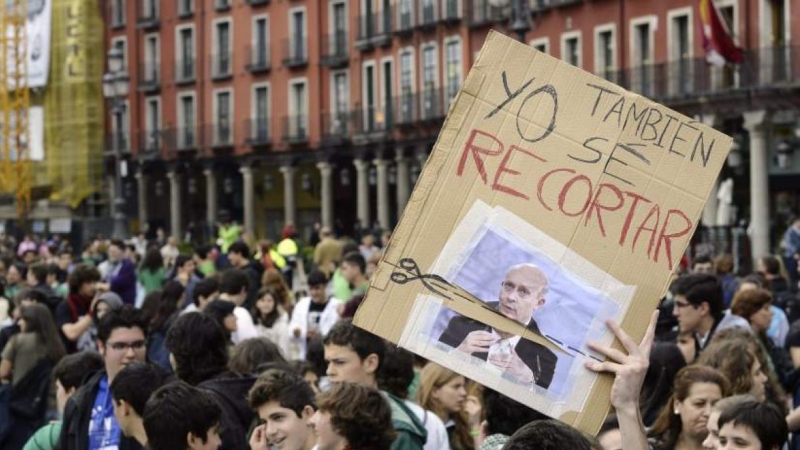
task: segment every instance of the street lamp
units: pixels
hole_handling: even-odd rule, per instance
[[[103,93],[105,98],[110,101],[112,105],[111,109],[116,131],[112,138],[115,161],[115,198],[113,202],[113,213],[114,225],[113,234],[115,238],[122,239],[127,238],[127,219],[123,210],[124,202],[122,192],[122,175],[123,167],[121,138],[123,126],[122,122],[123,104],[129,93],[129,77],[123,66],[123,53],[118,47],[114,47],[108,51],[107,60],[108,71],[103,77]]]
[[[511,6],[511,13],[509,19],[509,30],[517,33],[518,41],[525,43],[525,37],[528,32],[533,29],[534,25],[531,17],[531,13],[529,5],[529,0],[489,0],[490,5],[503,9]]]

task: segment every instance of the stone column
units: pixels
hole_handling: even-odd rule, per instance
[[[255,236],[254,191],[252,168],[248,166],[243,166],[239,169],[242,175],[243,185],[243,198],[244,220],[244,226],[245,230]]]
[[[382,230],[387,230],[390,228],[389,201],[388,165],[388,161],[384,159],[375,159],[374,163],[376,167],[377,177],[377,204],[378,222]]]
[[[714,183],[708,197],[704,210],[703,209],[701,224],[706,227],[713,227],[718,225],[716,219],[718,207],[718,201],[717,196],[719,188],[719,179],[717,178]],[[716,124],[716,115],[712,114],[707,114],[699,117],[700,122],[710,127],[714,127]]]
[[[755,260],[770,253],[769,218],[768,164],[768,152],[766,135],[769,119],[765,110],[747,112],[743,113],[744,121],[743,127],[749,132],[750,152],[750,199],[751,215],[750,219],[752,256]]]
[[[357,217],[362,229],[367,229],[370,227],[369,194],[368,176],[369,162],[362,159],[354,159],[353,163],[356,169],[357,175]]]
[[[296,168],[290,165],[280,166],[280,171],[283,175],[284,183],[284,211],[285,223],[290,223],[295,224],[296,201],[295,184],[294,179],[295,169]]]
[[[316,165],[320,172],[321,180],[321,222],[322,226],[333,230],[333,208],[332,185],[332,167],[330,163],[326,162],[320,162]]]
[[[207,209],[206,220],[208,223],[209,229],[213,230],[214,226],[217,222],[219,218],[218,215],[218,204],[217,197],[218,193],[217,188],[217,181],[215,173],[212,169],[205,169],[203,172],[206,179],[206,205]]]
[[[171,236],[176,237],[179,241],[183,238],[182,217],[182,207],[181,174],[172,169],[167,174],[170,184],[170,205],[171,227]]]
[[[136,172],[135,176],[137,180],[138,208],[139,231],[145,232],[148,222],[147,193],[148,178],[141,168]]]
[[[408,160],[405,156],[402,148],[398,147],[396,150],[396,155],[395,159],[397,167],[397,198],[398,218],[401,216],[410,196],[410,177],[409,164]]]

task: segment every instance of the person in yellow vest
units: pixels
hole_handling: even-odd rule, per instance
[[[295,239],[296,235],[296,229],[293,223],[289,223],[284,228],[282,234],[282,239],[279,243],[276,249],[278,254],[284,258],[286,263],[282,270],[281,270],[290,288],[293,289],[293,279],[294,271],[297,265],[299,249],[298,245]]]
[[[217,243],[221,249],[221,253],[227,255],[229,247],[240,238],[242,228],[234,222],[226,221],[219,225],[219,229]]]
[[[275,269],[281,272],[286,265],[286,260],[276,249],[273,241],[268,239],[260,240],[258,247],[259,249],[255,256],[256,259],[260,261],[266,269]]]

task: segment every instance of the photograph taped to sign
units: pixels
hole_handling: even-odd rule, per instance
[[[623,284],[507,210],[477,201],[453,233],[431,271],[472,295],[486,305],[556,344],[560,350],[553,350],[520,336],[498,331],[479,321],[459,314],[435,299],[422,295],[417,298],[418,319],[409,320],[401,345],[453,370],[474,370],[481,383],[501,389],[512,389],[505,394],[517,396],[523,390],[531,403],[539,403],[539,410],[557,417],[566,407],[577,408],[583,403],[596,376],[582,367],[585,359],[592,356],[585,344],[590,341],[611,343],[612,338],[603,326],[606,319],[620,320],[636,289]],[[560,263],[547,255],[560,255]],[[574,395],[576,391],[584,392],[583,398]]]

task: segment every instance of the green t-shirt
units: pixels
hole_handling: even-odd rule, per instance
[[[55,449],[58,442],[62,427],[62,421],[58,421],[56,422],[52,422],[42,427],[37,431],[33,435],[24,446],[22,450],[50,450]]]
[[[148,294],[163,287],[163,283],[165,275],[165,271],[163,267],[153,272],[146,269],[139,270],[137,277],[138,282],[141,283],[145,290],[146,294]]]
[[[212,261],[206,261],[202,263],[201,263],[198,268],[201,273],[206,277],[213,275],[216,271],[216,267]]]
[[[333,296],[338,299],[344,301],[348,301],[352,298],[353,294],[348,282],[343,276],[339,268],[337,268],[334,273],[332,277],[332,282]]]

